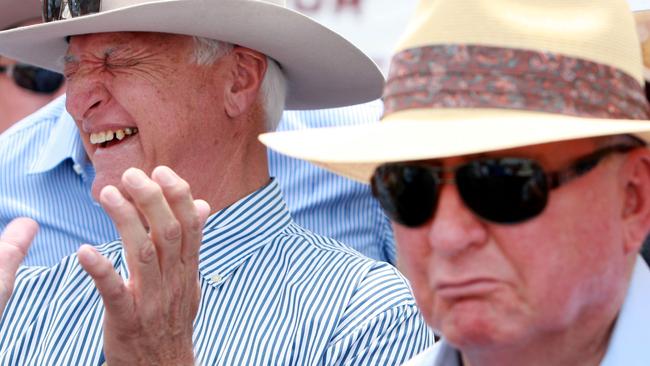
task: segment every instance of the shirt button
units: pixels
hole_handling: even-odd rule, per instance
[[[211,277],[212,282],[217,283],[221,282],[223,278],[222,277],[221,275],[217,274]]]
[[[83,171],[83,169],[80,164],[76,164],[76,162],[73,166],[73,169],[77,175],[82,175]]]

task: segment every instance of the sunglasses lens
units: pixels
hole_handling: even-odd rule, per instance
[[[49,22],[71,17],[76,17],[99,12],[100,8],[101,0],[68,0],[66,9],[62,9],[62,0],[43,0],[43,18],[44,22]]]
[[[393,164],[386,164],[377,168],[371,181],[373,195],[377,198],[389,218],[405,226],[416,227],[425,223],[432,215],[435,209],[437,197],[437,179],[432,173],[431,168],[419,165]]]
[[[100,7],[101,1],[99,0],[76,0],[75,3],[78,3],[78,6],[76,6],[78,10],[78,14],[74,15],[77,16],[81,16],[93,13],[97,13],[100,11]]]
[[[49,94],[55,92],[62,84],[64,79],[62,75],[48,70],[29,65],[18,64],[14,67],[12,75],[17,85],[37,93]]]
[[[509,224],[517,223],[531,218],[542,212],[546,205],[548,197],[548,187],[543,169],[531,159],[507,158],[505,159],[482,160],[471,162],[459,168],[456,173],[456,183],[460,194],[467,206],[478,215],[486,220],[498,223]]]

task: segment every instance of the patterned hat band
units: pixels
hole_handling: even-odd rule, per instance
[[[636,79],[614,67],[585,60],[544,52],[493,47],[465,45],[444,45],[410,49],[394,55],[384,94],[385,115],[408,109],[431,108],[500,108],[554,113],[584,117],[616,119],[650,120],[650,108],[643,88]]]

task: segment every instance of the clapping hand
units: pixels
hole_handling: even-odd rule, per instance
[[[200,293],[198,278],[198,255],[202,237],[202,229],[211,209],[205,201],[193,200],[188,184],[167,167],[157,167],[149,178],[141,170],[129,169],[122,176],[123,193],[113,186],[104,187],[100,195],[100,202],[113,220],[122,237],[130,277],[126,283],[115,270],[110,262],[92,247],[87,245],[81,247],[78,252],[79,262],[93,279],[102,297],[105,308],[104,331],[104,352],[108,365],[194,365],[192,340],[193,324],[198,308]]]

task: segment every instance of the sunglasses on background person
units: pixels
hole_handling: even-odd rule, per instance
[[[63,75],[44,69],[35,66],[19,63],[11,65],[0,65],[0,74],[5,74],[14,81],[15,84],[20,87],[33,92],[43,94],[51,94],[58,90],[63,83],[64,79]]]
[[[42,0],[42,7],[43,21],[48,22],[67,19],[99,12],[101,3],[101,0]]]
[[[617,145],[600,149],[588,155],[578,158],[567,169],[547,173],[538,162],[530,158],[510,157],[484,158],[475,159],[454,167],[435,166],[422,161],[391,163],[383,164],[376,169],[371,180],[372,193],[379,201],[387,216],[396,222],[409,227],[418,227],[427,222],[435,213],[442,184],[449,183],[455,184],[464,203],[473,213],[485,220],[501,224],[515,224],[532,218],[540,214],[546,206],[548,201],[549,191],[585,174],[595,167],[604,158],[613,153],[624,153],[645,145],[640,139],[636,145]],[[453,179],[446,179],[441,176],[446,172],[453,173]]]

